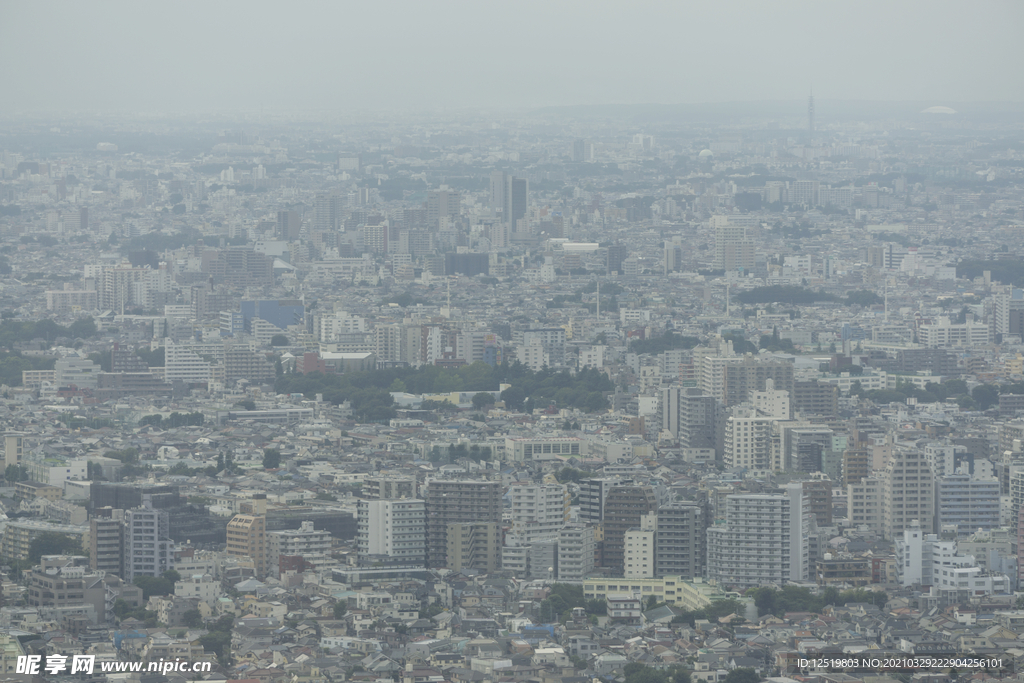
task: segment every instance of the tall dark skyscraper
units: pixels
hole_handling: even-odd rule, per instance
[[[279,210],[277,214],[277,224],[276,228],[278,239],[293,241],[299,239],[301,230],[301,216],[297,211],[287,210]]]
[[[508,226],[509,232],[517,232],[519,220],[527,217],[528,201],[528,180],[514,177],[503,171],[495,171],[491,173],[490,186],[490,202],[496,216]]]
[[[608,274],[615,273],[621,273],[622,269],[622,264],[629,254],[628,249],[625,245],[617,244],[607,247],[607,252],[606,271]]]
[[[520,232],[519,220],[527,217],[528,197],[528,180],[512,177],[509,177],[504,197],[505,205],[504,216],[512,232]]]

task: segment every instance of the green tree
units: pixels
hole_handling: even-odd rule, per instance
[[[280,467],[281,459],[281,454],[279,450],[275,448],[264,448],[263,465],[264,469],[276,469]]]
[[[33,565],[39,562],[41,557],[45,555],[79,555],[83,553],[79,539],[63,533],[44,531],[31,541],[29,546],[28,559]]]
[[[229,632],[234,628],[234,617],[229,614],[220,617],[210,628],[212,631]]]
[[[4,479],[9,482],[18,482],[27,480],[28,478],[27,468],[25,466],[13,465],[9,465],[5,468]]]
[[[163,421],[162,415],[157,414],[153,414],[142,417],[139,422],[140,426],[154,426],[159,427]]]
[[[971,392],[971,396],[981,410],[985,410],[994,405],[998,404],[999,398],[998,389],[991,385],[983,384],[974,387]]]
[[[483,392],[477,392],[472,398],[473,407],[478,410],[482,410],[486,406],[493,405],[495,402],[495,398],[491,393]]]
[[[155,595],[160,596],[171,595],[174,591],[174,582],[167,578],[162,577],[142,576],[137,576],[132,583],[142,589],[143,593],[143,598],[146,600]]]
[[[201,613],[198,609],[190,609],[183,614],[182,616],[184,624],[190,628],[196,628],[202,625],[203,621]]]
[[[343,618],[347,612],[347,605],[344,601],[339,601],[334,604],[333,609],[334,619],[339,620]]]
[[[753,668],[738,668],[729,672],[725,679],[725,683],[758,683],[762,678]]]
[[[231,656],[231,648],[230,650],[232,636],[230,631],[222,631],[214,630],[200,637],[199,641],[205,650],[215,654],[219,663],[225,666],[230,664]]]
[[[272,336],[270,341],[270,345],[276,347],[287,346],[289,343],[288,337],[283,334],[276,334]]]

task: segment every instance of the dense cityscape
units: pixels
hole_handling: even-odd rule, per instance
[[[803,100],[754,103],[284,112],[280,107],[205,114],[4,111],[0,121],[0,410],[4,460],[0,488],[0,678],[10,681],[308,683],[951,683],[1024,678],[1024,437],[1024,146],[1020,103],[842,101],[810,94]]]

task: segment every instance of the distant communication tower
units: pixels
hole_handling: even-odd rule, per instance
[[[813,93],[809,96],[808,103],[808,108],[809,134],[813,136],[815,129],[815,109]]]

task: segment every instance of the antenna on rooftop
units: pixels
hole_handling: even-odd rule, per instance
[[[813,137],[815,130],[815,108],[813,92],[813,87],[808,100],[808,125],[809,137]]]

